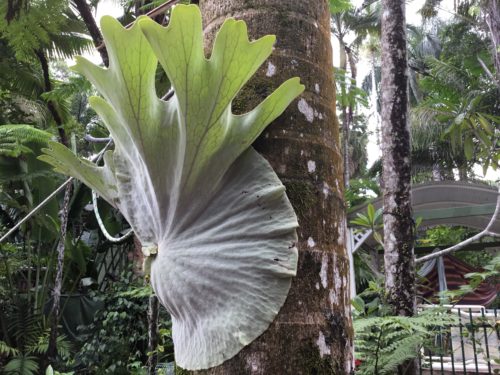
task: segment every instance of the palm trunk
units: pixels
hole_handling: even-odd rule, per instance
[[[299,219],[299,260],[297,276],[293,281],[287,300],[275,320],[264,334],[241,351],[237,356],[210,370],[198,371],[193,374],[219,375],[272,374],[280,375],[347,374],[351,371],[352,330],[350,318],[348,258],[345,247],[345,218],[342,187],[343,183],[341,152],[338,135],[339,128],[336,120],[328,1],[324,0],[309,1],[295,0],[286,1],[276,0],[206,0],[200,2],[207,36],[207,50],[224,19],[230,16],[246,21],[251,37],[257,38],[266,34],[275,34],[277,38],[274,53],[233,103],[233,112],[242,113],[252,108],[287,78],[298,75],[306,86],[306,92],[286,110],[264,133],[254,146],[272,165],[287,188],[287,193]]]
[[[109,60],[106,48],[103,42],[103,38],[95,20],[90,7],[86,0],[73,0],[74,3],[79,13],[87,28],[95,46],[100,55],[104,65],[107,66],[109,65]]]
[[[383,157],[384,235],[385,284],[388,301],[396,315],[413,316],[415,309],[415,273],[413,248],[414,236],[414,227],[412,218],[411,193],[410,134],[408,120],[408,88],[405,7],[404,0],[383,0],[382,37],[382,142]]]

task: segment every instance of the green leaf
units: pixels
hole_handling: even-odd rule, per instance
[[[473,156],[474,147],[473,140],[470,136],[465,136],[464,143],[464,150],[465,156],[467,160],[471,160]]]
[[[363,299],[361,297],[357,296],[353,298],[353,299],[351,302],[352,306],[360,313],[364,313],[365,309],[365,303]]]
[[[381,237],[380,233],[375,231],[373,234],[374,239],[381,245],[383,246],[384,245],[382,235]]]
[[[478,113],[477,112],[477,117],[478,119],[480,124],[486,133],[491,136],[494,134],[494,129],[492,125],[490,123],[485,117]]]
[[[415,221],[415,228],[419,228],[423,220],[423,217],[420,216],[416,218]]]
[[[349,10],[353,8],[353,6],[350,1],[351,0],[329,0],[331,14],[334,14],[344,12]]]
[[[109,69],[101,68],[80,57],[74,70],[86,75],[103,97],[93,97],[89,102],[103,120],[115,143],[115,149],[106,153],[103,168],[77,157],[63,146],[52,143],[43,158],[59,171],[80,179],[121,211],[144,246],[159,248],[151,267],[151,282],[155,293],[172,316],[172,333],[177,364],[186,369],[195,370],[216,366],[237,353],[266,330],[285,301],[297,263],[296,234],[297,220],[280,181],[266,160],[251,148],[251,144],[260,134],[304,89],[297,78],[289,79],[254,109],[242,116],[231,113],[231,101],[271,53],[275,38],[269,35],[250,43],[244,22],[227,19],[217,34],[209,60],[204,55],[201,15],[197,7],[179,5],[173,8],[169,26],[165,28],[143,16],[128,30],[110,17],[102,17],[101,26],[110,59]],[[165,71],[175,93],[168,101],[159,100],[155,92],[155,73],[158,60]]]
[[[367,209],[367,217],[369,221],[373,226],[374,223],[375,213],[375,209],[373,205],[372,204],[368,204]]]

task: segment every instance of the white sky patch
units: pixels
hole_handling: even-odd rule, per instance
[[[276,71],[276,67],[270,61],[268,64],[266,75],[267,77],[271,77],[275,75]]]
[[[326,343],[324,334],[320,331],[318,339],[316,342],[316,343],[318,346],[321,359],[324,355],[329,355],[331,354],[331,350],[330,349],[327,345]]]
[[[316,165],[315,161],[311,160],[310,159],[307,163],[308,172],[310,173],[314,173],[316,170]]]
[[[305,116],[307,121],[312,123],[314,119],[314,109],[307,103],[305,99],[301,98],[298,103],[298,108],[301,113]]]
[[[308,247],[313,248],[315,246],[315,242],[313,238],[311,237],[309,237],[307,241]]]

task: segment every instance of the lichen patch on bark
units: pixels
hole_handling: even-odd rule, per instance
[[[326,355],[330,355],[331,353],[331,351],[328,345],[326,344],[325,339],[324,333],[320,331],[319,334],[318,340],[316,342],[318,346],[319,350],[320,357],[322,358]]]

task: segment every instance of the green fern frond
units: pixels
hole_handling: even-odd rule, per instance
[[[39,367],[37,362],[37,358],[32,356],[22,354],[15,357],[8,362],[3,369],[3,373],[7,374],[26,375],[37,375]]]
[[[390,346],[390,350],[388,350],[382,361],[381,366],[379,369],[381,375],[387,374],[388,375],[396,373],[396,368],[401,364],[408,360],[415,358],[418,354],[420,347],[422,346],[423,340],[422,336],[418,335],[412,335],[402,339]]]
[[[28,146],[33,145],[46,146],[49,140],[53,138],[51,134],[29,125],[4,125],[0,127],[0,155],[11,157],[17,157],[22,154],[31,153],[32,149]]]
[[[6,343],[5,342],[0,340],[0,356],[8,357],[13,356],[15,356],[19,354],[19,351],[15,348],[11,347]]]
[[[38,339],[39,340],[27,348],[28,353],[43,355],[47,354],[49,345],[50,330],[46,330]],[[58,355],[63,359],[70,359],[72,352],[72,346],[66,335],[59,335],[57,338],[57,347]]]

